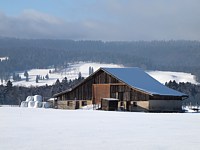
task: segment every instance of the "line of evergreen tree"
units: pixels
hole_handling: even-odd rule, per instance
[[[115,42],[91,41],[84,41],[62,40],[45,40],[40,39],[36,40],[30,39],[0,38],[0,57],[7,57],[9,58],[0,62],[0,76],[1,80],[8,80],[12,73],[16,71],[21,71],[28,70],[34,68],[47,68],[50,66],[54,67],[56,71],[58,66],[61,66],[71,62],[78,61],[90,61],[106,63],[111,63],[122,64],[126,66],[134,66],[141,67],[145,69],[154,70],[161,70],[180,71],[189,72],[197,75],[197,79],[200,79],[200,66],[199,62],[200,52],[200,41],[149,41]]]
[[[79,78],[74,80],[68,80],[66,77],[61,81],[60,82],[58,78],[55,83],[56,84],[51,85],[47,85],[38,87],[33,87],[13,86],[11,81],[8,81],[6,86],[0,85],[0,104],[9,105],[17,105],[19,104],[26,99],[27,96],[34,95],[41,95],[46,98],[50,98],[51,97],[55,94],[66,90],[73,87],[79,83],[83,80],[83,77],[79,76]],[[200,85],[197,85],[189,83],[182,83],[184,82],[177,83],[174,81],[169,81],[171,82],[166,82],[165,85],[171,88],[184,93],[188,95],[190,97],[182,102],[187,105],[189,104],[196,105],[196,104],[200,105]]]
[[[36,87],[33,86],[29,87],[17,86],[13,86],[11,81],[9,79],[6,86],[0,85],[0,105],[18,105],[23,101],[25,100],[27,96],[36,95],[40,95],[44,97],[45,98],[50,98],[55,94],[66,90],[73,87],[77,84],[83,80],[83,77],[73,80],[69,80],[65,77],[61,82],[58,80],[52,85],[48,85]]]
[[[192,84],[188,82],[186,83],[182,82],[178,83],[174,80],[175,81],[170,81],[167,83],[166,81],[165,85],[171,88],[184,93],[188,95],[190,97],[182,102],[185,104],[190,104],[194,105],[199,104],[200,106],[200,85],[198,85]]]

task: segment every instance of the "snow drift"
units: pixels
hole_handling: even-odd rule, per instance
[[[199,124],[200,120],[200,113],[145,113],[123,112],[96,111],[78,110],[39,109],[25,109],[17,107],[13,108],[4,107],[0,107],[0,132],[1,130],[0,139],[0,149],[3,150],[79,150],[154,150],[199,150],[200,146],[200,128]]]

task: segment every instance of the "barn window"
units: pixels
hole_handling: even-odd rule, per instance
[[[119,109],[123,111],[125,110],[124,102],[122,100],[120,103],[120,108]]]
[[[121,107],[125,106],[124,105],[123,101],[121,101],[120,104]]]
[[[73,101],[68,101],[68,105],[69,107],[73,107],[74,103]]]
[[[118,98],[119,100],[123,100],[123,92],[118,92]]]
[[[86,106],[87,105],[87,101],[82,101],[82,106]]]
[[[137,102],[133,102],[133,106],[136,107],[137,107]]]
[[[67,101],[67,106],[69,106],[70,105],[70,101]]]

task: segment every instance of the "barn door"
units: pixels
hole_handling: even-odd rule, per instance
[[[93,93],[93,104],[99,104],[101,103],[101,99],[104,98],[110,98],[110,84],[93,84],[93,91],[92,89]]]

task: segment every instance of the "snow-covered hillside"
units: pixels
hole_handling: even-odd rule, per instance
[[[200,128],[199,124],[200,120],[200,113],[145,113],[123,112],[94,111],[78,110],[67,110],[45,109],[17,108],[0,107],[0,149],[3,150],[76,150],[154,150],[199,150],[200,146]]]
[[[94,63],[86,62],[79,62],[77,63],[71,63],[67,68],[60,70],[58,71],[60,72],[51,73],[50,75],[49,70],[53,71],[52,70],[54,69],[36,69],[28,70],[29,77],[29,81],[27,82],[25,81],[24,72],[20,72],[19,74],[22,78],[24,80],[20,81],[13,82],[13,85],[30,86],[38,86],[47,85],[45,84],[51,85],[55,83],[58,78],[61,82],[66,76],[68,80],[69,79],[73,79],[78,78],[78,74],[80,71],[83,77],[87,77],[89,74],[89,68],[90,66],[93,67],[94,71],[95,71],[101,67],[105,67],[116,68],[123,67],[123,65],[111,64]],[[49,75],[49,79],[41,80],[40,79],[38,83],[36,83],[36,76],[39,75],[43,77],[44,77],[48,74]]]
[[[165,82],[169,82],[171,79],[171,81],[175,80],[177,83],[182,82],[189,82],[193,84],[198,84],[197,80],[196,82],[196,77],[193,75],[189,73],[179,72],[163,71],[148,71],[146,72],[160,82],[164,84]]]
[[[113,64],[106,64],[87,62],[79,62],[77,63],[71,63],[67,68],[59,70],[59,72],[49,74],[49,70],[54,70],[52,69],[36,69],[28,70],[29,77],[29,81],[27,82],[25,81],[24,72],[21,72],[19,73],[23,80],[18,82],[13,82],[13,85],[30,86],[36,86],[47,85],[45,84],[51,85],[55,83],[58,78],[60,81],[65,77],[67,77],[69,79],[74,79],[78,77],[78,73],[81,72],[83,77],[87,77],[89,74],[89,68],[90,66],[94,68],[94,72],[95,71],[101,67],[105,67],[114,68],[124,67],[123,65]],[[174,80],[177,82],[190,82],[194,84],[198,84],[196,80],[195,81],[195,76],[189,73],[176,72],[158,71],[148,71],[146,72],[162,83],[169,82],[171,79],[172,81]],[[39,83],[36,83],[36,76],[39,75],[43,77],[44,77],[48,74],[49,75],[49,79],[41,80],[39,80]]]

